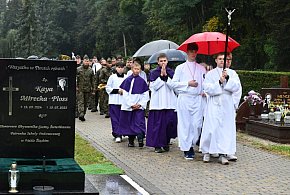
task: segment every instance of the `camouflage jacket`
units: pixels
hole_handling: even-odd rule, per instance
[[[98,70],[95,75],[95,85],[97,88],[100,83],[100,74],[101,70],[107,68],[104,66]]]
[[[76,82],[77,88],[78,88],[80,92],[92,92],[95,88],[95,80],[93,71],[90,67],[86,68],[85,69],[83,65],[77,68],[77,78]]]
[[[102,68],[100,72],[99,80],[99,84],[106,84],[109,78],[112,74],[112,72],[111,68],[105,67],[107,68]]]

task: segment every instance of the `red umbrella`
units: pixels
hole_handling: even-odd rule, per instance
[[[187,52],[187,45],[194,42],[197,43],[197,44],[199,48],[197,53],[200,54],[211,55],[223,52],[225,51],[226,37],[226,35],[222,33],[218,32],[202,32],[204,33],[199,33],[195,34],[190,37],[180,45],[177,49],[180,50]],[[230,37],[228,37],[228,45],[227,52],[231,52],[240,45],[240,44]]]

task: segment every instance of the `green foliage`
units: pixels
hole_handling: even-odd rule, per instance
[[[39,28],[37,23],[36,22],[37,20],[35,10],[35,1],[31,0],[23,0],[23,5],[21,9],[20,10],[20,18],[21,18],[18,22],[19,25],[17,29],[17,33],[15,45],[16,51],[16,55],[24,57],[26,57],[30,55],[39,55],[37,47],[38,47],[38,30]]]
[[[120,54],[124,55],[124,40],[126,44],[127,55],[132,55],[143,45],[148,42],[159,39],[167,39],[180,44],[193,34],[205,31],[217,31],[226,33],[227,15],[225,8],[237,10],[232,14],[229,35],[242,45],[234,51],[236,69],[252,70],[269,70],[286,71],[290,70],[290,44],[285,44],[290,42],[289,26],[290,22],[290,2],[275,0],[192,0],[44,0],[0,0],[0,38],[5,47],[1,49],[1,56],[8,57],[35,55],[51,57],[61,54],[69,55],[73,52],[81,55],[88,54],[89,56],[96,55],[100,58]],[[10,44],[11,40],[6,40],[11,30],[16,31],[14,45]],[[4,44],[9,42],[8,47]]]
[[[9,51],[8,42],[6,39],[0,39],[0,46],[1,44],[0,51],[0,57],[3,57],[1,58],[5,57],[6,53],[10,52]]]
[[[160,0],[156,0],[152,1],[147,1],[144,5],[143,12],[147,17],[146,26],[153,35],[151,35],[151,40],[162,39],[167,39],[179,43],[183,42],[187,38],[195,31],[200,32],[201,30],[200,25],[195,25],[200,23],[200,21],[204,21],[203,9],[202,5],[203,5],[202,1],[198,0],[193,1],[185,0],[170,0],[166,1]]]
[[[285,75],[289,77],[290,78],[290,72],[280,72],[260,71],[248,71],[238,70],[237,72],[239,76],[242,86],[243,93],[242,97],[244,97],[251,90],[253,90],[260,93],[261,88],[275,88],[280,87],[280,76]],[[288,84],[290,87],[290,80],[289,78]]]
[[[203,32],[214,32],[218,31],[220,25],[221,25],[218,17],[214,16],[213,17],[209,19],[203,27]]]

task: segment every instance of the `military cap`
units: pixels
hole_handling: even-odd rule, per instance
[[[85,54],[83,58],[85,60],[89,60],[89,58],[87,54]]]

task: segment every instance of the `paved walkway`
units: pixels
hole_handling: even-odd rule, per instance
[[[107,119],[97,113],[88,112],[86,116],[87,121],[83,122],[76,120],[76,131],[83,137],[91,142],[95,148],[102,152],[105,156],[125,171],[125,173],[148,192],[151,194],[161,195],[166,194],[166,195],[213,194],[240,194],[272,194],[276,194],[290,194],[290,160],[284,157],[249,147],[238,142],[237,149],[238,162],[230,162],[228,166],[217,163],[217,159],[212,158],[210,163],[203,163],[201,154],[197,154],[196,159],[192,161],[186,161],[183,156],[177,145],[177,140],[173,140],[170,152],[157,154],[153,152],[153,148],[145,147],[141,149],[139,147],[131,148],[127,147],[128,140],[125,138],[122,143],[114,143],[111,134],[110,119]]]

